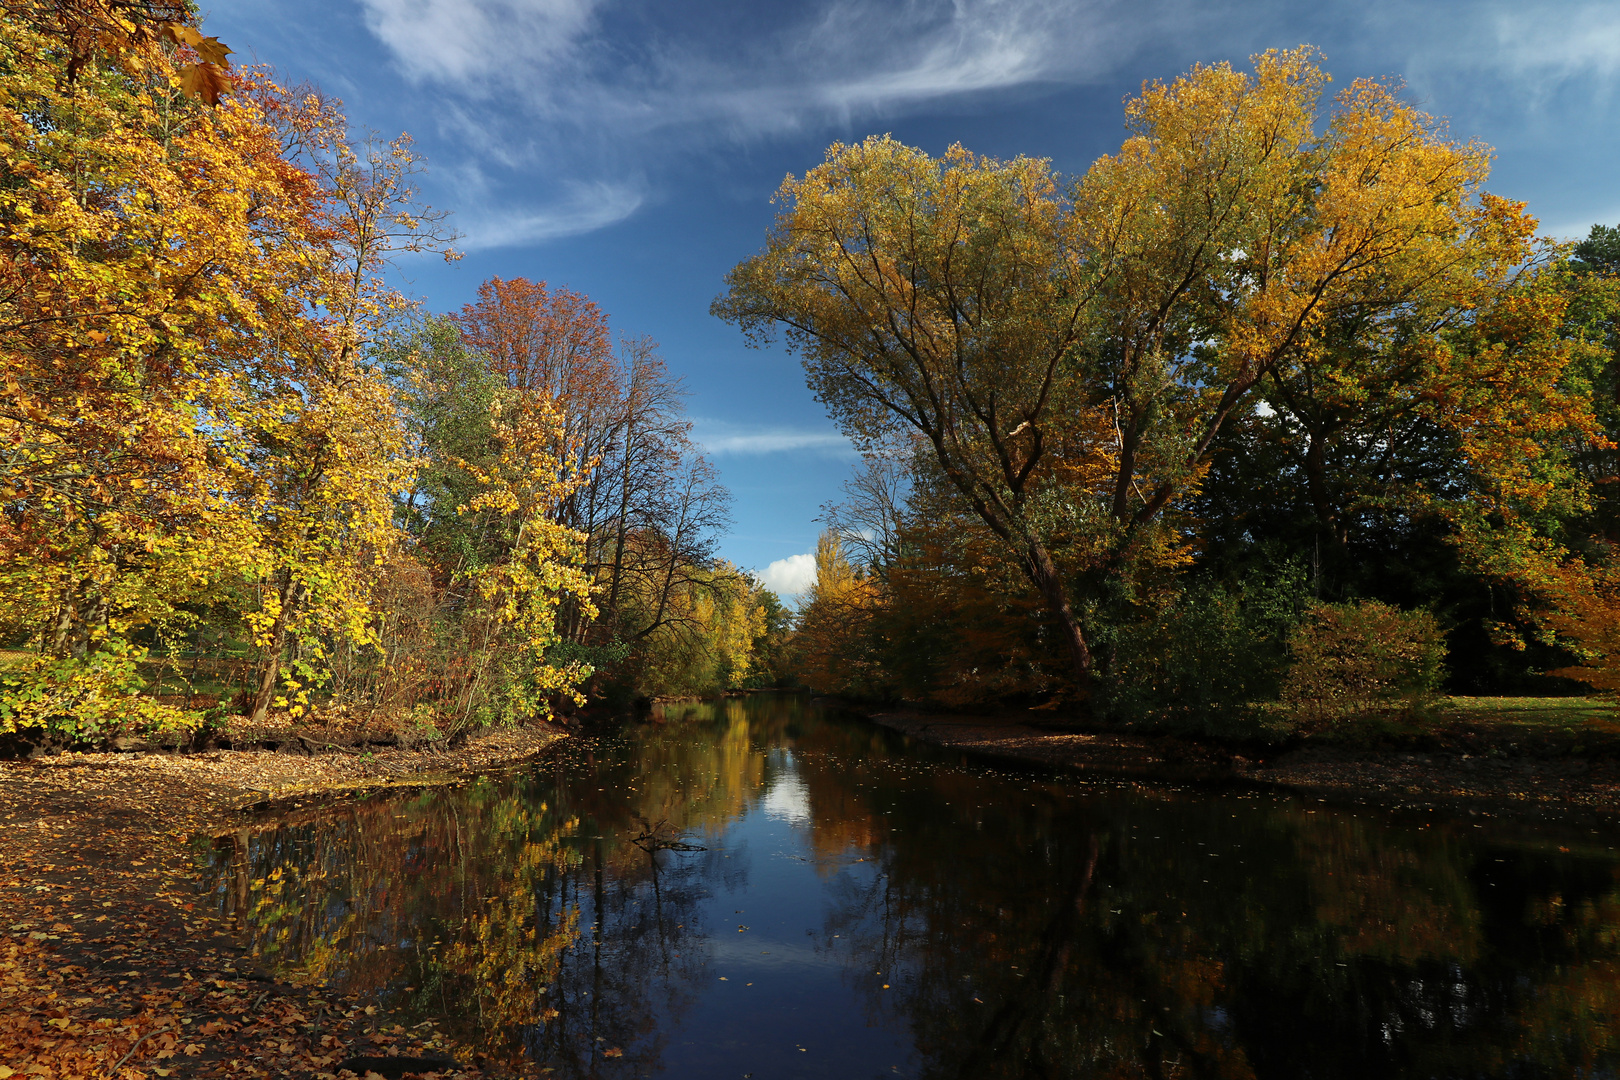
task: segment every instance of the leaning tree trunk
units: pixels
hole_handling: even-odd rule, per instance
[[[1049,611],[1055,616],[1064,635],[1078,689],[1082,697],[1089,697],[1093,667],[1093,658],[1062,581],[1062,574],[1042,544],[1032,538],[1027,545],[1024,559],[1026,572],[1045,600]]]
[[[287,636],[287,629],[295,596],[294,584],[290,570],[284,570],[282,584],[279,592],[280,606],[271,630],[271,638],[260,665],[259,684],[250,717],[250,724],[258,725],[265,721],[278,678]]]

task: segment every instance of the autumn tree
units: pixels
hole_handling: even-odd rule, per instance
[[[780,214],[763,253],[735,267],[714,310],[760,341],[781,326],[834,419],[859,443],[909,428],[928,444],[942,474],[1042,596],[1065,637],[1075,680],[1086,688],[1095,665],[1078,610],[1078,581],[1128,578],[1138,567],[1182,560],[1183,532],[1169,519],[1201,483],[1222,428],[1272,373],[1293,373],[1322,355],[1329,330],[1350,318],[1385,327],[1414,311],[1456,311],[1505,278],[1525,255],[1529,227],[1520,207],[1483,193],[1488,152],[1450,139],[1438,124],[1374,81],[1356,81],[1323,113],[1320,98],[1327,79],[1309,49],[1257,55],[1252,75],[1220,63],[1149,87],[1127,105],[1128,141],[1065,188],[1041,161],[996,162],[954,147],[938,160],[885,137],[829,149],[826,163],[782,185]]]
[[[379,567],[398,543],[393,497],[408,486],[416,463],[404,456],[404,435],[386,375],[371,360],[368,344],[403,301],[381,276],[399,255],[432,251],[456,258],[443,217],[422,205],[412,177],[420,169],[406,135],[386,144],[373,138],[353,142],[337,103],[308,88],[284,89],[264,78],[253,82],[251,96],[278,133],[287,163],[312,181],[303,234],[283,239],[308,268],[290,302],[301,319],[292,331],[263,343],[266,353],[246,376],[251,389],[235,421],[246,433],[245,453],[253,473],[252,502],[266,552],[265,569],[255,583],[260,602],[249,617],[262,652],[250,715],[258,723],[277,702],[302,712],[310,684],[324,678],[327,643],[334,637],[365,644],[374,634],[368,597]],[[276,693],[290,641],[299,645],[285,695]]]
[[[861,697],[884,697],[894,683],[884,664],[885,658],[879,636],[887,599],[879,581],[865,568],[852,563],[845,551],[843,537],[830,528],[819,535],[816,552],[816,578],[801,613],[793,644],[798,677],[814,691]]]
[[[225,417],[242,402],[239,374],[256,363],[258,342],[293,332],[301,315],[285,298],[300,289],[312,180],[286,163],[274,132],[254,102],[220,94],[229,87],[224,46],[200,34],[182,8],[86,1],[56,4],[7,4],[1,10],[0,219],[5,222],[0,248],[0,490],[6,510],[0,530],[7,628],[39,644],[42,659],[27,711],[73,716],[81,708],[49,687],[92,686],[105,662],[119,667],[119,696],[140,685],[123,659],[145,652],[130,641],[138,633],[170,633],[189,619],[181,600],[203,597],[234,575],[252,573],[259,547],[251,516],[244,512],[238,430]]]
[[[1040,517],[1041,467],[1060,457],[1077,465],[1104,450],[1093,404],[1075,395],[1077,349],[1110,258],[1087,258],[1100,239],[1072,232],[1080,220],[1067,212],[1047,164],[1022,158],[1006,163],[979,158],[956,146],[939,160],[883,137],[855,146],[833,145],[824,165],[784,184],[777,198],[785,205],[762,254],[739,265],[728,277],[730,292],[715,303],[715,314],[741,325],[756,344],[784,325],[790,343],[803,357],[810,384],[847,433],[863,448],[906,427],[924,439],[963,500],[1001,538],[1067,630],[1076,672],[1090,671],[1091,657]],[[1046,430],[1053,415],[1078,421],[1061,433]]]
[[[551,716],[553,699],[565,695],[582,704],[576,685],[591,674],[590,667],[577,661],[558,662],[551,652],[560,641],[557,610],[567,601],[594,617],[589,578],[579,569],[585,536],[556,520],[555,507],[570,496],[584,479],[566,452],[565,421],[555,402],[509,392],[498,395],[491,407],[495,460],[486,466],[463,462],[478,487],[475,495],[456,512],[482,516],[485,530],[502,534],[502,551],[496,559],[470,567],[468,577],[482,602],[472,616],[478,628],[471,648],[475,677],[466,683],[464,713],[479,699],[492,700],[499,711],[525,718]],[[493,682],[499,693],[491,694],[484,675],[491,665],[503,665]]]
[[[589,606],[568,604],[558,613],[558,632],[598,666],[628,663],[630,679],[666,662],[654,654],[671,648],[686,657],[705,656],[714,621],[704,612],[734,604],[740,577],[716,569],[712,545],[724,524],[729,499],[710,464],[690,439],[691,424],[684,415],[684,389],[669,373],[653,342],[644,338],[623,338],[614,349],[607,315],[580,293],[522,279],[494,279],[482,285],[477,302],[465,306],[456,318],[463,345],[509,393],[528,401],[553,401],[563,417],[556,450],[583,479],[553,507],[554,520],[583,536],[583,570],[591,584]]]
[[[1527,653],[1555,646],[1566,662],[1548,672],[1612,693],[1620,683],[1620,594],[1615,553],[1620,534],[1616,486],[1620,470],[1620,282],[1615,255],[1615,230],[1595,225],[1589,238],[1540,269],[1518,304],[1486,328],[1494,351],[1533,371],[1523,354],[1555,371],[1540,395],[1557,409],[1544,414],[1517,406],[1511,423],[1498,424],[1523,433],[1493,455],[1475,454],[1503,478],[1479,500],[1485,509],[1457,516],[1463,549],[1511,606],[1493,626],[1497,640]],[[1540,425],[1522,432],[1539,415]]]

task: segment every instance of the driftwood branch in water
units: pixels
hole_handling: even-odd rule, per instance
[[[678,839],[679,832],[664,818],[655,825],[645,827],[639,835],[631,838],[631,842],[648,853],[660,850],[689,851],[703,851],[708,849],[701,845],[691,844]]]

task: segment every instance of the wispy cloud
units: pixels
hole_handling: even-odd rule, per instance
[[[706,418],[696,418],[694,422],[694,439],[709,453],[717,456],[732,455],[745,456],[797,452],[808,452],[824,455],[853,457],[856,453],[847,438],[835,430],[779,427],[759,427]]]
[[[1572,6],[1556,14],[1520,4],[1501,10],[1486,23],[1495,48],[1486,51],[1458,50],[1454,55],[1458,64],[1484,61],[1492,66],[1535,78],[1577,79],[1591,77],[1611,82],[1620,72],[1620,10],[1611,3]]]
[[[1545,124],[1537,114],[1553,95],[1583,86],[1602,99],[1611,96],[1620,73],[1620,10],[1611,3],[1563,2],[1528,4],[1504,0],[1483,0],[1464,4],[1375,3],[1366,10],[1364,48],[1388,48],[1400,61],[1399,72],[1419,95],[1448,115],[1478,120],[1483,111],[1517,116],[1520,123]]]
[[[816,560],[813,553],[795,555],[772,562],[759,575],[759,580],[781,598],[798,598],[807,593],[817,580]]]
[[[1546,125],[1541,104],[1575,86],[1606,102],[1620,77],[1620,9],[1610,0],[1433,0],[1331,0],[1304,6],[1280,0],[807,0],[799,4],[760,5],[754,0],[671,0],[636,5],[616,0],[357,0],[368,32],[436,115],[441,134],[521,189],[486,205],[514,209],[466,224],[473,247],[529,243],[604,227],[658,195],[656,178],[636,190],[625,176],[656,176],[684,157],[769,137],[882,123],[947,99],[1017,88],[1108,82],[1149,52],[1167,60],[1166,76],[1193,60],[1239,59],[1255,49],[1314,41],[1325,46],[1340,75],[1405,75],[1424,104],[1456,120],[1461,135],[1480,134],[1480,118],[1491,115],[1496,141]]]
[[[631,5],[609,0],[358,0],[365,26],[399,73],[421,93],[441,135],[466,151],[468,172],[484,166],[522,191],[487,201],[456,191],[469,248],[531,243],[601,228],[634,212],[644,194],[623,181],[721,145],[895,115],[940,99],[1022,86],[1104,76],[1143,45],[1188,32],[1212,17],[1187,0],[902,0],[827,0],[763,7],[750,0],[673,0],[655,5]]]
[[[595,182],[568,184],[569,194],[560,201],[537,207],[513,207],[465,202],[460,217],[466,230],[462,244],[468,251],[525,245],[593,231],[629,217],[643,202],[643,192],[631,185]]]
[[[674,4],[662,21],[629,20],[603,0],[362,0],[367,28],[387,47],[400,71],[413,81],[433,84],[465,100],[520,107],[528,116],[587,129],[611,121],[617,134],[704,125],[726,135],[791,129],[814,119],[885,110],[945,96],[1104,73],[1143,43],[1188,26],[1193,5],[1182,0],[1154,0],[1129,6],[1105,0],[915,0],[903,3],[839,0],[801,6],[796,17],[744,18],[738,3]]]
[[[571,66],[568,61],[594,23],[598,0],[361,0],[368,29],[388,48],[407,77],[452,85],[468,96],[481,97],[496,93],[522,74],[547,66]]]

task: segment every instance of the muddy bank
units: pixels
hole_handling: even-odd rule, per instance
[[[1311,745],[1253,756],[1216,744],[1174,737],[1059,731],[1040,728],[1016,719],[896,712],[868,714],[870,721],[926,742],[975,754],[1095,775],[1178,782],[1232,783],[1256,785],[1334,801],[1532,818],[1579,818],[1620,819],[1620,762],[1610,758],[1561,757],[1533,758],[1459,752],[1394,752]]]
[[[482,1058],[438,1035],[431,1024],[408,1029],[374,1008],[325,988],[275,981],[242,951],[237,927],[214,917],[205,898],[195,895],[191,838],[230,832],[258,813],[354,797],[379,789],[448,784],[525,762],[566,737],[558,728],[539,726],[488,733],[451,750],[388,748],[360,753],[215,750],[196,754],[132,753],[65,753],[0,764],[0,965],[0,1075],[98,1078],[332,1076],[359,1058],[400,1055],[460,1063],[468,1076],[524,1076],[526,1065]]]

